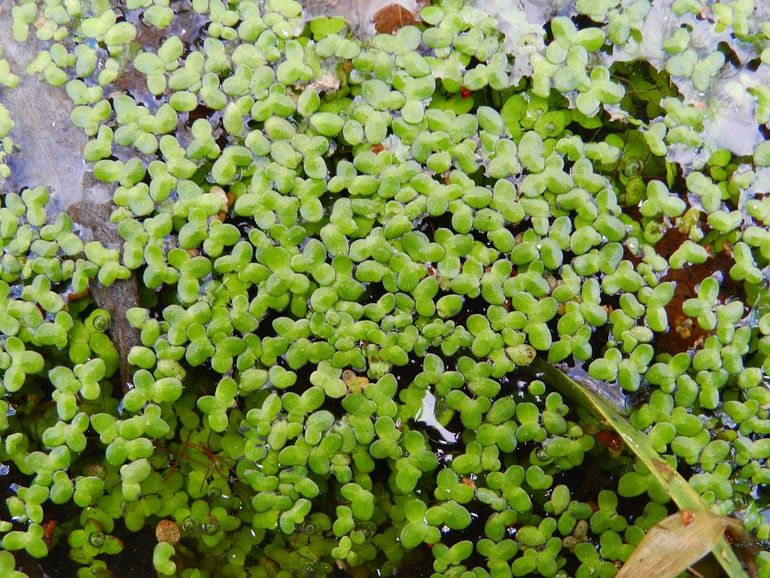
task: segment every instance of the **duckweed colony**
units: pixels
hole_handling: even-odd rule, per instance
[[[761,0],[613,0],[464,4],[450,0],[415,9],[415,22],[400,28],[379,13],[380,33],[329,14],[308,22],[294,0],[165,0],[4,2],[8,60],[0,61],[0,97],[9,98],[28,75],[46,82],[71,99],[71,121],[89,137],[82,153],[94,177],[114,190],[111,218],[122,243],[111,244],[65,213],[67,192],[13,181],[24,151],[15,146],[13,110],[0,105],[0,175],[5,181],[0,212],[0,387],[2,575],[18,577],[44,569],[53,576],[173,575],[191,577],[370,575],[460,576],[612,576],[651,527],[675,509],[665,492],[606,426],[526,370],[536,355],[598,386],[718,513],[739,517],[756,540],[744,548],[746,568],[770,577],[768,498],[770,479],[770,298],[768,286],[770,255],[770,12]],[[140,288],[134,302],[124,303],[127,321],[110,317],[109,289],[137,278]],[[23,71],[9,57],[13,41],[43,48]],[[117,333],[136,337],[127,349]]]

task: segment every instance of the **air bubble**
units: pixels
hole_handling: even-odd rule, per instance
[[[218,518],[211,516],[201,523],[201,531],[205,534],[210,536],[216,534],[220,529],[220,524]]]

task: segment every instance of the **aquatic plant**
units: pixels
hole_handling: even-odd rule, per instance
[[[766,489],[770,476],[770,360],[768,149],[770,13],[753,1],[443,2],[377,8],[354,2],[362,23],[294,1],[130,0],[123,4],[30,1],[0,4],[0,37],[7,46],[0,64],[0,250],[0,472],[10,483],[0,515],[0,567],[23,572],[32,557],[70,569],[73,575],[119,575],[134,541],[148,550],[141,571],[182,576],[392,575],[397,572],[442,576],[612,576],[673,505],[665,485],[602,417],[583,410],[530,364],[546,362],[609,403],[689,485],[717,519],[732,514],[746,531],[735,548],[749,573],[770,577]],[[50,110],[67,125],[50,134],[40,122]]]

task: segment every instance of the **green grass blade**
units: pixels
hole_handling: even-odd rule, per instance
[[[584,407],[603,420],[619,434],[628,448],[642,461],[680,509],[707,510],[706,506],[697,493],[689,486],[688,482],[653,449],[644,433],[636,429],[622,416],[606,402],[589,388],[569,376],[544,360],[536,358],[530,367],[545,382]],[[721,565],[729,578],[749,578],[728,542],[723,537],[712,552]]]

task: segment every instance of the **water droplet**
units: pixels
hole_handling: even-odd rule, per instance
[[[745,494],[736,492],[733,497],[733,501],[737,510],[743,510],[749,505],[750,501],[749,497]]]
[[[180,527],[183,533],[188,534],[194,533],[197,529],[197,525],[191,517],[187,517],[181,522]]]
[[[210,517],[201,523],[201,530],[204,534],[209,535],[213,535],[220,531],[220,524],[218,519],[213,516],[208,516]]]
[[[94,316],[92,321],[94,329],[99,332],[102,333],[108,330],[110,326],[110,317],[108,313],[98,314]]]
[[[623,172],[626,177],[630,178],[638,175],[642,171],[643,167],[643,162],[639,159],[628,159],[624,164],[623,168]]]

